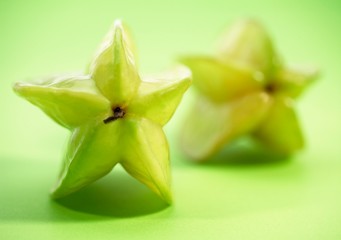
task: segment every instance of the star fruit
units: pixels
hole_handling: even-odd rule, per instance
[[[238,137],[249,135],[267,149],[279,154],[289,154],[302,148],[304,144],[303,138],[295,111],[295,100],[317,76],[317,70],[311,69],[285,66],[276,51],[269,36],[261,24],[254,20],[248,19],[236,23],[223,37],[215,57],[204,56],[190,56],[181,58],[181,62],[188,66],[192,70],[193,78],[193,85],[196,89],[195,100],[186,118],[181,136],[181,145],[184,151],[191,159],[199,161],[206,160],[225,146]]]
[[[117,163],[121,164],[128,173],[148,187],[169,204],[172,200],[170,185],[170,169],[168,144],[162,128],[171,118],[181,100],[183,95],[191,83],[191,72],[185,67],[179,67],[162,77],[142,81],[138,73],[132,50],[132,43],[126,30],[120,21],[116,21],[89,67],[87,73],[83,75],[77,75],[54,77],[37,84],[25,83],[15,83],[14,88],[15,92],[43,110],[49,116],[58,123],[72,132],[57,183],[52,190],[51,194],[53,198],[60,198],[72,193],[84,187],[109,173]]]

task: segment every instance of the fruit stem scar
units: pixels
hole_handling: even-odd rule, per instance
[[[113,115],[103,120],[104,123],[106,124],[113,121],[117,120],[119,118],[123,118],[125,114],[125,112],[122,108],[118,107],[114,107],[112,111],[113,111]]]
[[[270,93],[274,93],[277,89],[277,87],[273,84],[268,84],[265,88],[266,92]]]

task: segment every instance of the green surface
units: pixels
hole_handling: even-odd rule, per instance
[[[340,32],[341,18],[339,1],[210,1],[68,1],[0,1],[0,107],[2,111],[0,121],[0,239],[207,239],[341,239],[341,104]],[[279,50],[290,63],[315,63],[322,68],[321,79],[305,93],[298,103],[298,111],[307,140],[307,148],[290,159],[271,161],[266,157],[253,152],[229,149],[215,158],[214,163],[203,165],[189,164],[178,151],[176,137],[177,127],[186,108],[185,103],[165,129],[170,139],[174,198],[175,204],[168,208],[149,190],[118,168],[105,178],[76,194],[58,202],[51,201],[47,194],[58,174],[62,152],[68,133],[31,105],[13,94],[10,87],[13,82],[56,73],[83,70],[114,19],[121,17],[129,24],[137,43],[141,72],[148,73],[161,71],[174,64],[175,57],[181,54],[210,53],[215,39],[227,24],[241,16],[253,16],[259,18],[269,29]]]

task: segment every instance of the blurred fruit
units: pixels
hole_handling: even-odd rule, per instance
[[[197,91],[195,103],[190,110],[181,133],[181,144],[184,151],[190,158],[199,161],[206,160],[224,146],[239,137],[249,134],[270,150],[282,154],[289,154],[303,147],[303,138],[294,109],[294,98],[298,97],[308,85],[316,79],[318,74],[316,69],[286,67],[277,54],[269,36],[261,24],[254,19],[239,21],[223,36],[215,57],[197,56],[188,56],[181,58],[181,62],[188,66],[192,70],[193,78],[193,85]]]

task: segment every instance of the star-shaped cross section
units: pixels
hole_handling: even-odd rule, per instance
[[[146,185],[168,203],[172,202],[172,197],[170,189],[170,169],[168,144],[162,128],[170,119],[180,102],[183,95],[191,83],[190,72],[186,67],[179,67],[164,76],[142,81],[137,71],[129,35],[120,21],[116,21],[92,62],[86,74],[79,75],[55,77],[38,84],[20,83],[15,84],[14,89],[18,94],[40,108],[59,124],[71,130],[72,134],[58,180],[52,191],[52,197],[59,198],[74,192],[109,173],[118,162],[128,173]]]
[[[254,20],[243,20],[234,25],[223,37],[216,56],[212,57],[204,56],[191,56],[180,59],[192,70],[193,78],[193,83],[197,91],[195,102],[189,113],[184,125],[181,137],[182,146],[186,154],[194,160],[206,160],[224,146],[237,138],[249,133],[253,138],[271,150],[281,154],[289,154],[303,147],[303,138],[294,108],[295,100],[310,83],[317,77],[316,69],[286,67],[276,52],[270,38],[261,24]]]

